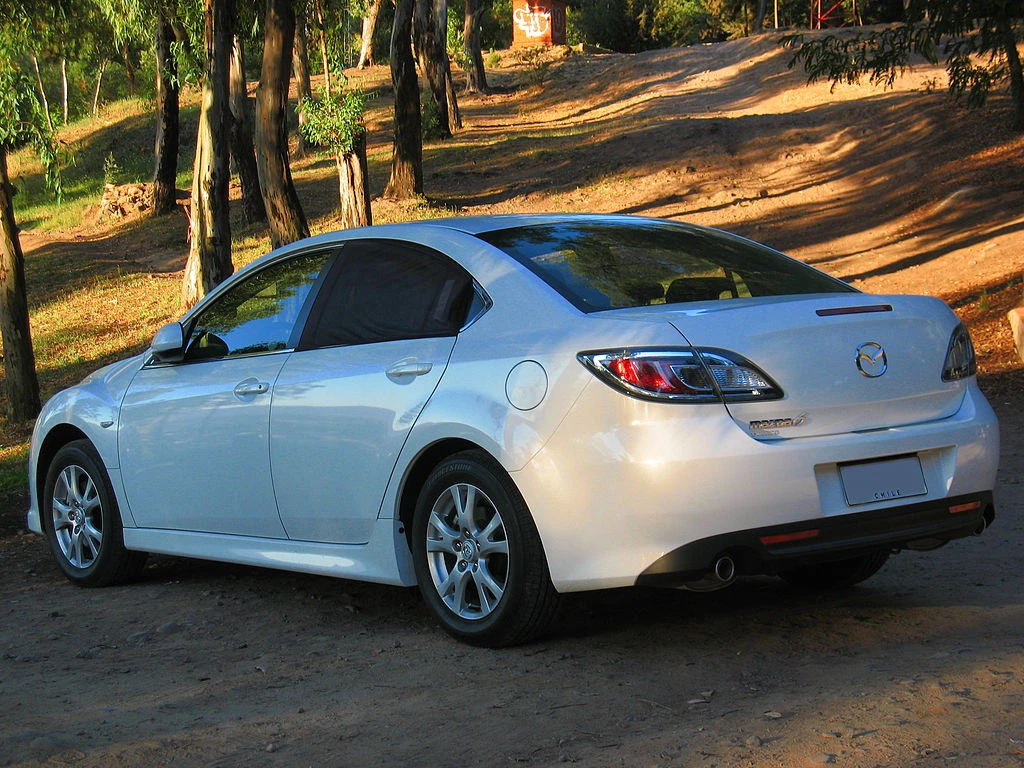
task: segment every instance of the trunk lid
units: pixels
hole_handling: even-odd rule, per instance
[[[927,297],[818,294],[811,296],[724,300],[698,303],[668,310],[668,321],[696,348],[721,348],[743,355],[782,387],[784,397],[777,400],[728,403],[728,410],[738,425],[757,439],[772,440],[884,429],[941,419],[953,415],[961,405],[966,389],[965,381],[943,382],[942,372],[951,336],[960,321],[942,301]]]

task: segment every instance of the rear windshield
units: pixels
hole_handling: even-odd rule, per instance
[[[651,305],[799,294],[852,292],[856,290],[836,279],[769,248],[726,233],[664,223],[559,223],[515,228],[482,233],[478,237],[509,254],[548,283],[576,307],[585,312]]]

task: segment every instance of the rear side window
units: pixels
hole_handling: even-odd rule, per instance
[[[726,233],[666,223],[560,223],[515,228],[479,234],[480,239],[500,248],[535,273],[581,311],[588,312],[647,305],[797,294],[849,292],[856,290],[828,275],[766,247]]]
[[[430,249],[396,241],[375,240],[371,241],[352,241],[345,244],[312,312],[300,345],[303,349],[417,338],[454,336],[464,324],[475,294],[472,279],[464,270],[444,255]]]

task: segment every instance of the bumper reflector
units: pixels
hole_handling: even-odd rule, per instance
[[[760,537],[760,541],[763,545],[769,546],[814,538],[819,535],[819,529],[811,529],[790,533],[764,536]]]
[[[963,504],[951,506],[949,508],[949,514],[956,514],[965,512],[976,511],[982,506],[982,502],[980,500]]]

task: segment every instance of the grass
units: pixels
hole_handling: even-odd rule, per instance
[[[22,149],[10,157],[9,172],[17,193],[14,200],[19,225],[22,229],[55,232],[67,231],[81,225],[86,208],[99,204],[107,181],[119,184],[150,182],[153,174],[152,154],[155,131],[152,103],[136,99],[108,104],[97,118],[82,119],[58,130],[58,138],[61,148],[63,199],[58,202],[51,191],[46,188],[39,160],[31,148]],[[198,123],[198,108],[193,99],[186,98],[181,107],[178,182],[180,188],[189,188],[196,127]]]

